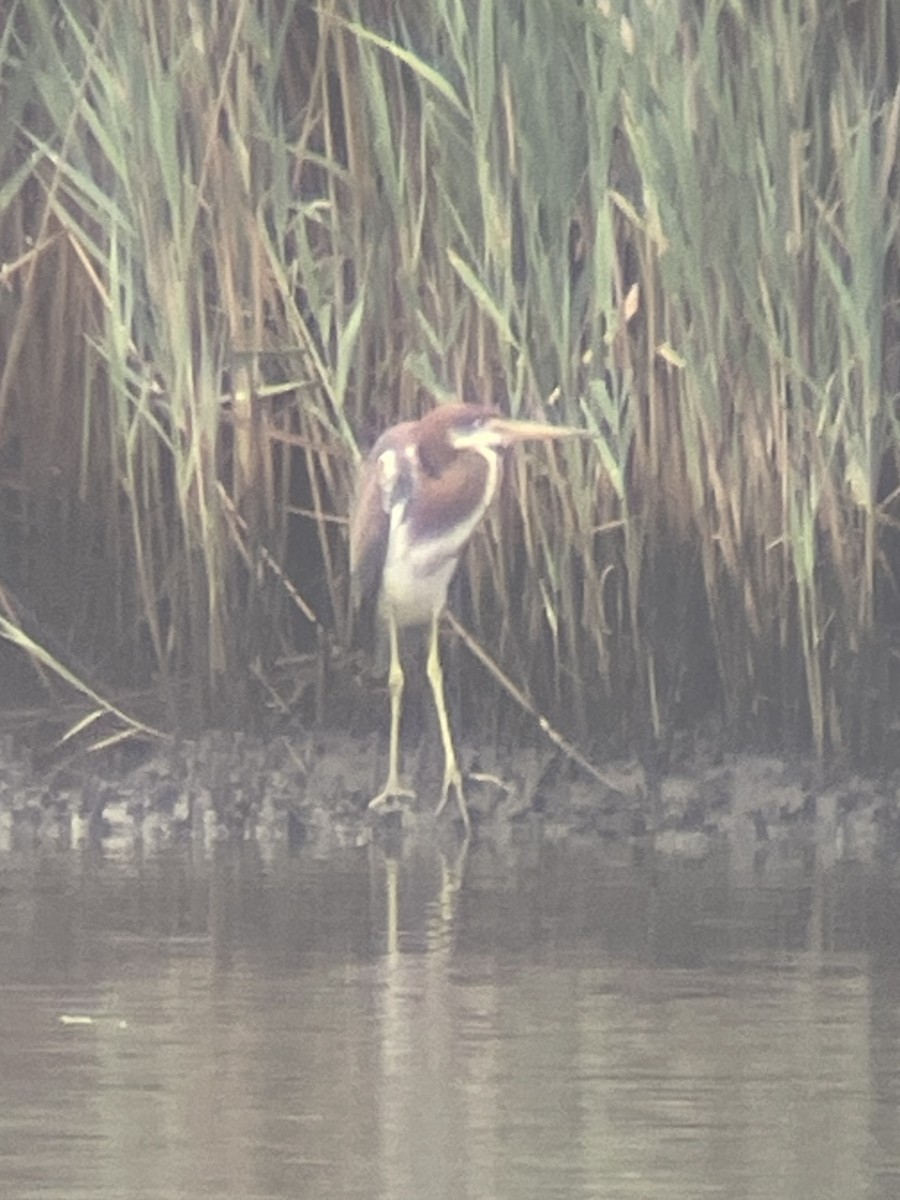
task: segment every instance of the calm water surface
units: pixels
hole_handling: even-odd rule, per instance
[[[900,1189],[900,887],[888,868],[820,863],[807,853],[753,865],[724,851],[700,863],[583,845],[474,846],[462,863],[429,840],[342,851],[323,861],[303,852],[265,857],[252,845],[108,860],[84,851],[0,854],[0,1196],[14,1200],[229,1197],[485,1198],[791,1198],[897,1200]]]

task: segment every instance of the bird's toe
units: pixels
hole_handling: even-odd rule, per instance
[[[391,780],[378,794],[369,801],[368,808],[375,810],[391,806],[393,801],[404,799],[414,799],[416,794],[412,789],[403,786],[396,780]]]

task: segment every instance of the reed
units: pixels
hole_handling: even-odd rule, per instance
[[[847,5],[836,0],[597,0],[463,0],[185,5],[177,0],[122,0],[113,26],[110,5],[17,0],[0,35],[0,83],[7,117],[0,132],[0,347],[0,576],[26,597],[43,596],[44,619],[93,652],[102,679],[140,672],[156,681],[169,724],[242,723],[287,685],[276,664],[295,647],[328,661],[350,635],[343,517],[361,444],[438,396],[476,395],[516,413],[553,412],[594,432],[594,441],[516,460],[503,499],[470,553],[456,611],[528,704],[591,753],[641,745],[664,752],[679,729],[713,716],[723,737],[889,762],[898,700],[896,657],[898,541],[898,162],[900,19],[892,0]]]

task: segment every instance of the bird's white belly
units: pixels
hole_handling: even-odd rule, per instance
[[[421,545],[413,555],[401,561],[398,555],[389,556],[385,565],[382,586],[383,604],[393,611],[396,621],[400,626],[430,623],[433,615],[443,607],[450,582],[458,563],[458,556],[448,558],[443,550],[430,558],[424,552],[426,547]],[[391,556],[398,561],[392,562]]]

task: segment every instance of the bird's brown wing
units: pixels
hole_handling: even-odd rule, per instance
[[[387,550],[392,505],[408,497],[412,465],[405,452],[408,445],[408,432],[414,423],[404,422],[386,431],[378,440],[360,467],[355,496],[350,515],[350,560],[354,599],[357,604],[378,590]]]
[[[377,462],[370,456],[361,464],[354,501],[350,516],[350,561],[354,603],[358,605],[377,589],[385,558],[390,519],[382,503],[382,493]]]

